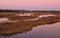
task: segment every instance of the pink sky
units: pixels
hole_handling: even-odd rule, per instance
[[[13,9],[59,9],[60,11],[60,0],[0,0],[0,8],[4,8],[4,9],[8,8],[8,9],[12,8]]]

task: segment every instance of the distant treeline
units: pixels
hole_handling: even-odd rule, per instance
[[[14,12],[25,11],[23,10],[9,10],[5,9],[5,10],[0,9],[0,12]]]
[[[60,12],[60,11],[59,11],[54,10],[56,11],[53,10],[47,11],[43,10],[45,11],[41,10],[13,10],[3,9],[5,10],[1,9],[0,8],[0,12]]]

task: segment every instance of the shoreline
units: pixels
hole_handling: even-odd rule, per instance
[[[56,16],[43,17],[43,18],[39,18],[39,19],[33,21],[20,21],[20,22],[15,22],[15,23],[13,22],[13,23],[10,22],[10,23],[3,23],[3,24],[0,24],[0,34],[2,34],[2,35],[13,35],[13,34],[21,33],[32,30],[32,28],[39,25],[45,25],[45,24],[53,24],[53,23],[60,22],[60,12],[57,13],[57,12],[31,12],[31,13],[33,13],[34,16],[14,16],[16,13],[13,12],[12,13],[9,12],[10,13],[6,12],[4,13],[2,12],[2,14],[0,13],[0,18],[4,18],[4,17],[8,18],[9,20],[24,20],[24,19],[32,19],[32,18],[37,18],[38,15],[44,15],[45,14],[46,15],[46,14],[50,14],[50,13],[56,15]],[[18,11],[17,14],[19,14]],[[5,13],[7,13],[6,15]],[[29,12],[30,13],[30,12]]]

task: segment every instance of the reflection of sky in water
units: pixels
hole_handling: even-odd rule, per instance
[[[38,17],[36,18],[30,19],[26,19],[22,21],[31,21],[38,20],[40,18],[52,16],[56,16],[52,14],[48,14],[46,15],[38,15]],[[23,14],[17,14],[14,16],[34,16],[34,15],[30,13],[27,13]]]
[[[48,15],[43,15],[37,16],[40,18],[52,16],[56,16],[52,14],[46,14]]]
[[[23,14],[17,14],[14,16],[31,16],[31,14],[29,13],[25,14],[27,13]]]
[[[17,14],[14,16],[33,16],[35,15],[30,13],[27,13],[23,14]],[[41,18],[43,17],[54,16],[56,15],[50,14],[46,14],[48,15],[43,15],[37,16]]]
[[[4,23],[13,22],[18,22],[18,20],[14,20],[12,21],[7,18],[0,18],[0,23]]]
[[[56,23],[54,24],[50,24],[48,25],[49,24],[45,25],[38,26],[33,28],[32,31],[30,31],[26,33],[19,34],[11,36],[3,37],[2,35],[1,38],[60,38],[60,23]]]
[[[8,22],[9,21],[8,18],[0,18],[0,23]]]

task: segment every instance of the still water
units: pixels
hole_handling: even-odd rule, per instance
[[[0,35],[1,38],[60,38],[60,22],[52,24],[39,25],[35,27],[33,27],[31,31],[27,31],[26,33],[21,33],[14,35],[8,36],[4,36]]]

